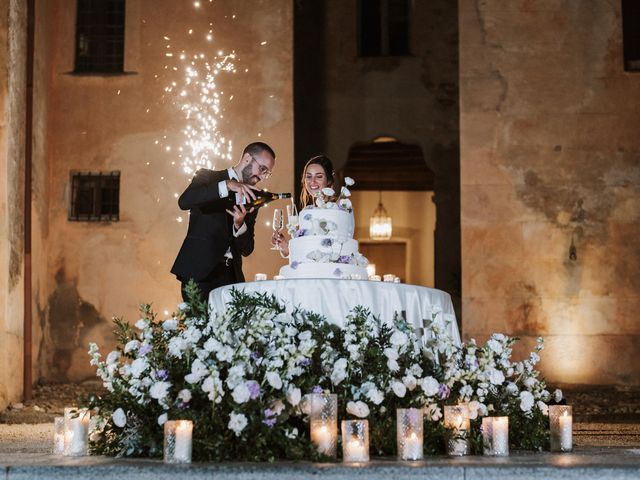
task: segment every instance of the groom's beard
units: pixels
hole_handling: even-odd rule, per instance
[[[256,185],[260,181],[260,177],[253,175],[253,167],[252,162],[242,169],[241,173],[242,179],[242,183],[252,185]]]

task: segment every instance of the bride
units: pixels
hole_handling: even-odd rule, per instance
[[[322,194],[322,188],[333,187],[335,182],[335,174],[331,160],[326,155],[318,155],[309,159],[304,168],[301,181],[302,187],[302,191],[300,197],[300,206],[301,210],[306,207],[313,204],[316,197]],[[289,254],[289,250],[288,243],[282,233],[275,232],[272,236],[272,245],[279,247],[281,254],[286,258]],[[325,199],[330,202],[333,199]]]

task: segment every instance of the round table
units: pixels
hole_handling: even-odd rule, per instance
[[[450,295],[440,290],[421,286],[378,281],[335,279],[283,279],[241,283],[220,287],[210,292],[209,303],[214,312],[225,310],[227,304],[231,299],[230,291],[234,288],[249,293],[260,292],[274,295],[291,312],[296,306],[322,315],[331,323],[342,326],[346,317],[353,308],[359,305],[367,308],[384,322],[392,323],[396,312],[400,314],[416,329],[422,329],[426,339],[431,336],[429,325],[433,322],[449,335],[456,344],[460,344],[460,336]]]

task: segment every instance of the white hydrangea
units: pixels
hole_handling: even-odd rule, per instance
[[[434,397],[438,393],[439,387],[439,382],[434,378],[430,376],[421,379],[421,387],[427,397]]]
[[[160,402],[164,401],[168,393],[168,391],[171,386],[171,382],[162,381],[158,381],[152,385],[149,391],[149,395]]]

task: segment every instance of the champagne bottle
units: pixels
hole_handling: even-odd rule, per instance
[[[265,205],[274,200],[291,198],[291,193],[275,193],[262,190],[260,191],[253,191],[256,197],[255,201],[245,197],[243,202],[237,201],[238,197],[236,193],[236,199],[235,204],[244,204],[245,208],[259,208]]]

